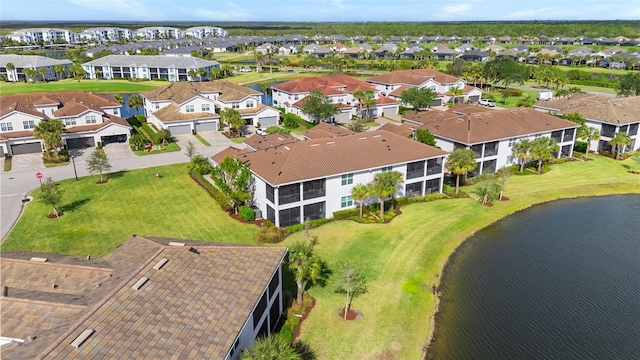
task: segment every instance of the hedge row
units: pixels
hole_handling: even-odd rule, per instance
[[[227,197],[218,189],[205,179],[202,175],[195,171],[191,170],[189,174],[193,180],[207,191],[212,198],[218,202],[224,211],[228,211],[228,207],[224,204],[227,204]]]

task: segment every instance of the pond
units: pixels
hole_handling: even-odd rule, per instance
[[[436,319],[437,331],[429,352],[432,359],[640,359],[640,195],[625,195],[564,200],[535,206],[508,217],[480,231],[463,245],[452,258],[446,269],[441,288],[441,307]]]

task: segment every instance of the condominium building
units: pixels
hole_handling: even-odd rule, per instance
[[[162,39],[176,39],[184,37],[184,32],[180,29],[172,27],[165,27],[160,26],[156,27],[144,27],[139,29],[135,32],[136,38],[141,39],[151,40]]]
[[[110,55],[82,64],[83,69],[86,71],[88,77],[92,79],[98,78],[111,79],[118,78],[151,79],[149,80],[161,79],[172,82],[179,81],[190,81],[208,79],[211,70],[220,68],[220,62],[191,57],[148,56],[140,55],[133,56],[125,55]],[[194,75],[191,70],[195,71],[204,70],[206,75]]]
[[[16,41],[32,44],[40,42],[49,43],[60,41],[64,41],[68,43],[76,43],[81,41],[80,35],[69,30],[56,28],[31,28],[27,29],[22,29],[13,31],[6,37]]]
[[[217,37],[225,37],[229,34],[226,30],[220,27],[208,26],[198,26],[194,27],[187,28],[184,32],[185,36],[189,36],[202,39],[202,38]]]
[[[442,182],[446,152],[410,139],[385,131],[378,130],[364,133],[348,133],[344,135],[312,136],[303,141],[272,139],[265,135],[265,146],[252,146],[255,150],[228,148],[212,157],[214,163],[219,164],[228,156],[235,157],[248,165],[255,181],[253,196],[254,203],[265,217],[276,225],[282,227],[302,223],[307,219],[331,218],[335,212],[360,206],[351,195],[351,189],[358,184],[368,184],[378,172],[395,171],[402,173],[403,181],[397,185],[396,197],[409,196],[421,196],[442,191]],[[336,126],[321,124],[313,128],[323,132],[322,127],[329,128]],[[366,204],[378,202],[377,197],[364,200]]]
[[[7,81],[14,82],[25,81],[29,80],[33,81],[38,80],[33,78],[29,78],[22,72],[26,69],[38,70],[45,69],[45,74],[41,75],[38,71],[38,78],[46,80],[53,80],[66,77],[73,62],[69,60],[61,60],[49,58],[41,56],[31,55],[23,55],[5,54],[0,56],[0,75],[4,75]],[[63,70],[62,72],[56,72],[56,66],[61,65]]]
[[[84,40],[92,40],[98,42],[103,42],[128,40],[135,39],[135,34],[129,29],[114,27],[97,27],[85,29],[80,33],[80,37]]]

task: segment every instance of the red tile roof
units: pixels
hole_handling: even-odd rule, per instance
[[[43,114],[35,108],[36,105],[50,105],[61,104],[62,108],[58,109],[54,114],[56,116],[69,116],[78,115],[90,108],[102,112],[102,108],[120,107],[121,105],[112,97],[104,95],[81,91],[70,91],[68,92],[31,93],[8,95],[0,96],[0,116],[3,116],[15,110],[43,118]]]
[[[369,90],[375,90],[374,86],[364,81],[342,74],[334,75],[318,77],[302,78],[271,86],[272,88],[281,91],[292,94],[299,93],[309,93],[313,90],[317,90],[327,95],[345,93],[351,93],[358,90],[364,91]]]
[[[460,80],[459,78],[430,69],[412,69],[410,70],[403,70],[393,71],[389,73],[372,77],[367,80],[368,82],[372,82],[391,85],[394,84],[404,84],[413,87],[420,86],[430,79],[432,79],[441,84],[449,84],[454,83]]]

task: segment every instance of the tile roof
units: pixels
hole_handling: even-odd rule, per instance
[[[328,138],[342,136],[351,135],[355,134],[354,132],[345,128],[338,126],[331,125],[324,122],[321,122],[301,135],[309,139],[315,139]]]
[[[66,59],[60,60],[41,56],[31,55],[2,54],[0,57],[0,67],[6,67],[6,64],[11,63],[17,68],[31,68],[46,67],[58,65],[65,65],[69,66],[74,63],[70,60]]]
[[[389,122],[380,127],[378,130],[382,130],[390,132],[403,137],[407,138],[413,135],[413,130],[412,130],[415,126],[408,123],[397,124]]]
[[[586,94],[587,93],[576,93],[567,98],[559,98],[547,101],[539,100],[534,106],[539,109],[555,111],[559,114],[567,114],[577,112],[587,119],[613,124],[627,124],[636,122],[640,122],[640,96],[621,98],[615,98],[607,96]]]
[[[219,67],[220,63],[216,61],[205,60],[200,58],[190,57],[155,55],[110,55],[84,63],[81,65],[102,66],[124,66],[151,67],[186,68],[194,69],[210,67]]]
[[[194,97],[200,96],[204,93],[220,93],[218,99],[225,101],[239,101],[251,95],[261,95],[261,92],[239,85],[226,81],[219,80],[210,82],[175,82],[169,85],[157,88],[140,94],[152,101],[165,101],[170,100],[177,104],[181,104]]]
[[[89,264],[86,270],[109,273],[99,286],[92,286],[79,295],[100,292],[100,297],[89,298],[87,308],[67,306],[66,314],[54,303],[19,304],[21,299],[3,298],[3,316],[5,304],[15,303],[19,314],[38,316],[55,307],[55,321],[49,321],[47,328],[31,334],[35,338],[20,345],[6,345],[2,347],[3,358],[83,359],[88,358],[224,358],[253,310],[269,281],[280,264],[287,250],[281,247],[240,246],[157,238],[146,239],[139,236],[132,238],[103,259],[113,268],[92,270]],[[78,349],[69,344],[87,328],[95,331]],[[150,279],[140,288],[134,291],[132,287],[142,276]],[[42,273],[43,281],[57,279],[62,275]],[[152,268],[162,259],[169,260],[159,271]],[[187,246],[167,246],[170,240],[184,242]],[[45,263],[37,265],[55,269],[67,266]],[[78,280],[91,283],[86,276],[79,275]],[[69,274],[80,270],[76,268],[69,268]],[[61,283],[58,289],[69,288]],[[28,273],[33,269],[23,269]]]
[[[316,89],[326,95],[340,94],[345,92],[350,93],[359,90],[363,91],[370,90],[375,91],[375,87],[367,82],[342,74],[334,75],[318,77],[304,78],[297,79],[274,85],[271,87],[274,89],[292,94],[299,93],[308,93]]]
[[[430,158],[445,156],[446,152],[383,130],[336,137],[306,140],[253,152],[237,153],[236,157],[249,165],[252,172],[272,185],[280,185],[357,171]],[[229,150],[212,156],[213,162],[220,163],[228,155],[232,154]]]
[[[281,134],[271,134],[263,136],[258,134],[247,138],[244,142],[247,146],[251,148],[256,150],[260,150],[281,145],[292,143],[298,141],[295,137]]]
[[[26,131],[22,131],[4,132],[0,133],[0,140],[6,140],[15,138],[32,137],[34,133],[33,131],[29,130],[24,130]]]
[[[458,114],[451,112],[441,112],[436,110],[419,113],[411,113],[404,116],[406,120],[422,124],[417,127],[427,129],[436,136],[469,145],[483,142],[535,134],[569,128],[577,128],[578,124],[527,108],[519,108],[510,110],[490,110],[469,114]]]
[[[459,78],[430,69],[413,69],[409,70],[403,70],[393,71],[389,73],[372,77],[367,80],[368,82],[372,82],[384,84],[400,84],[407,85],[411,87],[416,87],[421,85],[430,79],[432,79],[441,84],[447,84],[454,83],[460,80]]]
[[[15,110],[43,118],[42,113],[36,109],[36,105],[50,105],[61,104],[62,108],[59,109],[53,114],[57,116],[69,116],[78,115],[90,108],[103,113],[102,108],[120,107],[121,106],[112,96],[81,91],[71,91],[67,92],[31,93],[8,95],[0,96],[0,116],[3,116]]]
[[[180,112],[179,108],[174,104],[170,104],[155,112],[153,114],[159,119],[163,122],[186,121],[190,121],[198,119],[209,119],[213,118],[217,119],[220,118],[219,114],[214,113],[210,112],[202,112],[184,113]]]

